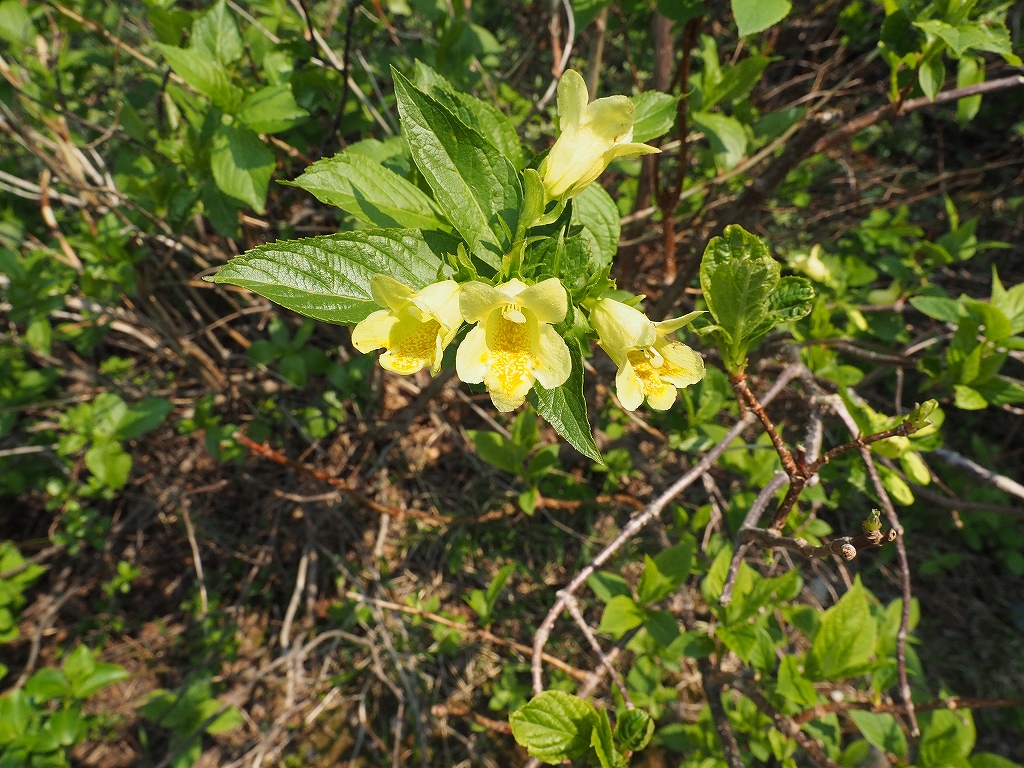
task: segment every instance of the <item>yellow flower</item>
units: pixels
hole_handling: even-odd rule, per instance
[[[458,348],[456,362],[457,375],[466,383],[485,383],[497,411],[508,412],[522,405],[528,392],[536,381],[549,390],[564,384],[571,371],[571,357],[566,343],[550,325],[564,320],[568,309],[567,292],[556,277],[528,287],[516,278],[496,287],[479,282],[464,283],[460,295],[461,312],[466,321],[477,324],[467,335]]]
[[[560,126],[560,135],[539,169],[549,199],[568,199],[578,194],[601,174],[614,158],[631,157],[660,152],[658,148],[632,142],[635,106],[628,97],[620,95],[598,99],[590,104],[586,85],[581,75],[573,70],[566,70],[558,84],[557,103]]]
[[[652,322],[640,311],[612,299],[601,299],[590,313],[590,323],[599,335],[599,342],[619,368],[616,377],[617,396],[623,407],[631,411],[639,407],[646,398],[650,406],[657,410],[666,410],[676,401],[677,389],[700,381],[705,373],[703,361],[690,347],[666,337],[671,333],[690,322],[697,313],[659,323]]]
[[[380,358],[380,365],[387,370],[404,375],[413,374],[428,366],[432,374],[436,374],[440,367],[444,350],[455,336],[463,322],[459,308],[459,284],[450,280],[431,284],[417,292],[391,277],[377,274],[371,278],[371,290],[374,300],[385,309],[372,313],[353,328],[352,343],[362,353],[381,348],[387,350]]]

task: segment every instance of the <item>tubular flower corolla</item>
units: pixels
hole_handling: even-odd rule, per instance
[[[657,153],[659,149],[644,144],[632,142],[635,106],[628,97],[620,95],[598,99],[590,103],[586,84],[580,74],[573,70],[566,70],[559,83],[557,93],[557,105],[561,132],[539,169],[549,199],[568,199],[578,194],[601,174],[613,159]]]
[[[380,358],[380,365],[387,370],[404,375],[413,374],[428,366],[432,375],[440,369],[444,349],[454,338],[463,322],[459,306],[459,284],[451,280],[435,283],[417,291],[388,276],[378,274],[371,277],[371,291],[375,302],[386,308],[371,314],[355,326],[352,333],[352,343],[361,353],[381,348],[386,350]]]
[[[457,350],[456,366],[459,377],[467,383],[484,383],[497,410],[508,413],[521,405],[536,380],[545,388],[552,389],[564,383],[571,372],[571,357],[566,343],[550,325],[565,319],[568,308],[567,292],[557,278],[551,278],[529,287],[517,278],[495,287],[479,282],[469,282],[462,285],[459,304],[465,321],[477,324],[466,336]]]
[[[690,347],[667,337],[671,333],[693,320],[693,314],[660,323],[651,322],[641,311],[614,300],[605,298],[597,302],[589,316],[591,325],[598,333],[599,343],[617,365],[616,388],[618,399],[624,408],[631,411],[640,406],[646,398],[650,406],[657,410],[667,410],[675,401],[678,388],[694,384],[703,378],[705,372],[703,360]]]

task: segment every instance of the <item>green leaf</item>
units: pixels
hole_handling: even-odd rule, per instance
[[[15,689],[0,697],[0,745],[7,744],[25,733],[34,709],[31,704],[28,696],[23,690]]]
[[[258,133],[275,133],[283,131],[305,122],[309,115],[308,111],[297,104],[289,84],[267,86],[248,95],[242,103],[236,118],[240,123]]]
[[[226,69],[206,52],[194,49],[186,50],[171,45],[157,44],[157,46],[175,73],[183,79],[194,90],[210,99],[213,104],[225,112],[232,114],[237,111],[243,101],[244,93],[241,89],[231,83],[231,76]]]
[[[481,459],[493,466],[514,475],[520,475],[523,470],[523,462],[528,454],[528,449],[518,445],[496,432],[483,430],[467,430],[467,433],[474,444]]]
[[[678,621],[670,611],[662,610],[645,610],[642,623],[648,634],[660,647],[667,648],[681,635]]]
[[[969,757],[968,762],[972,768],[1021,768],[1021,765],[999,756],[993,753],[980,752],[976,752]]]
[[[631,591],[628,584],[624,578],[617,574],[604,571],[595,571],[587,580],[588,586],[600,600],[606,603],[616,596],[631,596]]]
[[[380,307],[372,299],[369,282],[373,274],[387,274],[416,290],[436,281],[441,265],[440,254],[455,249],[450,238],[423,234],[417,230],[356,230],[355,231],[291,241],[281,241],[255,248],[229,262],[213,276],[213,282],[245,287],[287,308],[318,320],[342,324],[355,324]]]
[[[1017,284],[1008,290],[1003,287],[994,264],[993,266],[993,281],[991,297],[992,306],[998,309],[1010,320],[1012,333],[1016,335],[1024,331],[1024,283]]]
[[[128,408],[118,422],[113,436],[119,440],[131,440],[149,432],[161,425],[174,408],[173,404],[164,398],[152,397],[143,400]]]
[[[936,55],[921,65],[918,71],[918,80],[923,93],[930,101],[934,101],[936,95],[941,89],[945,79],[945,65],[941,56]]]
[[[4,0],[0,5],[0,39],[4,39],[11,44],[16,52],[30,41],[33,31],[31,18],[20,0]]]
[[[653,735],[655,726],[653,718],[643,709],[634,709],[623,712],[619,717],[615,727],[614,736],[623,749],[634,752],[644,749],[650,741]]]
[[[880,36],[881,42],[898,56],[902,57],[919,50],[925,38],[921,31],[912,24],[907,12],[901,9],[897,9],[887,15],[882,25]]]
[[[577,32],[579,33],[593,22],[603,8],[610,4],[611,0],[572,0],[571,3],[574,13]]]
[[[687,537],[685,541],[662,551],[653,559],[645,554],[645,567],[638,585],[638,601],[643,605],[648,605],[659,601],[673,593],[683,584],[690,574],[695,546],[694,537]]]
[[[875,713],[855,709],[848,712],[851,718],[869,743],[885,752],[894,754],[900,757],[905,757],[907,750],[907,743],[904,733],[895,717],[888,713]]]
[[[676,120],[679,97],[657,91],[646,91],[632,98],[635,109],[632,142],[646,143],[653,139],[663,136],[671,130]]]
[[[985,79],[985,63],[983,59],[971,56],[962,56],[958,63],[957,74],[957,88],[962,88],[982,83]],[[979,94],[957,100],[957,121],[962,126],[971,121],[978,114],[983,96]]]
[[[962,709],[956,711],[944,710],[922,713],[919,717],[922,732],[919,748],[917,765],[923,768],[942,768],[959,763],[970,755],[975,743],[976,735],[970,710]]]
[[[82,678],[72,678],[72,692],[77,698],[86,699],[98,691],[114,683],[129,678],[128,672],[120,665],[102,662],[98,662],[90,674]]]
[[[715,105],[723,102],[728,104],[747,96],[760,79],[764,70],[771,61],[770,57],[755,55],[750,56],[723,70],[719,81],[707,87],[703,94],[701,105],[701,111],[708,111]]]
[[[656,5],[660,13],[673,21],[680,23],[684,23],[692,18],[702,15],[705,10],[705,5],[704,0],[656,0]]]
[[[813,706],[817,702],[818,696],[813,684],[803,675],[797,658],[791,655],[787,655],[782,658],[779,666],[776,689],[778,694],[800,706],[805,707]]]
[[[700,280],[704,297],[717,324],[702,331],[716,336],[726,369],[732,375],[743,369],[749,347],[779,322],[796,319],[810,312],[813,291],[809,282],[801,278],[789,277],[780,280],[780,265],[772,258],[763,242],[737,225],[726,226],[722,237],[712,238],[705,251],[700,268]]]
[[[838,680],[863,673],[868,666],[875,646],[876,624],[871,615],[866,592],[863,587],[858,576],[853,586],[840,600],[822,616],[821,625],[815,637],[807,659],[806,674],[811,680]]]
[[[308,191],[320,201],[338,207],[376,227],[401,227],[431,229],[449,229],[448,225],[432,200],[418,188],[401,176],[364,155],[344,150],[332,158],[321,160],[308,167],[292,184]]]
[[[568,442],[582,454],[599,463],[603,463],[600,453],[594,441],[588,419],[586,403],[583,394],[583,377],[582,354],[576,341],[572,339],[566,339],[572,357],[572,370],[566,382],[553,390],[546,389],[538,383],[531,389],[527,399],[534,407],[539,415],[543,418]]]
[[[644,610],[628,595],[618,595],[611,598],[605,606],[599,626],[597,631],[609,634],[617,639],[622,637],[627,632],[641,625],[644,619]]]
[[[96,670],[96,661],[90,649],[83,645],[78,645],[65,659],[62,665],[62,670],[71,682],[72,685],[80,684]]]
[[[761,31],[779,22],[789,14],[792,6],[790,0],[731,0],[732,11],[741,37]]]
[[[583,236],[589,243],[598,271],[608,269],[617,254],[621,230],[619,211],[613,199],[599,184],[594,183],[589,185],[573,199],[573,223],[583,225]]]
[[[435,100],[415,88],[404,76],[394,71],[395,92],[403,130],[408,140],[414,161],[433,192],[435,200],[449,220],[466,240],[474,254],[495,269],[500,268],[501,258],[511,246],[509,232],[515,232],[523,195],[522,187],[514,166],[498,149],[475,130],[465,125]]]
[[[929,317],[948,323],[958,324],[964,312],[960,302],[946,297],[930,296],[915,296],[909,300],[911,305],[916,309]]]
[[[457,91],[448,80],[418,60],[415,66],[415,80],[417,87],[447,109],[464,124],[474,129],[504,154],[516,168],[521,168],[523,161],[522,146],[515,127],[511,120],[502,112],[490,104],[469,94]]]
[[[38,703],[46,702],[55,699],[65,698],[70,692],[69,682],[66,675],[62,671],[52,668],[44,668],[37,671],[26,681],[24,691]]]
[[[220,0],[212,8],[199,17],[192,29],[192,50],[208,53],[220,64],[229,65],[240,59],[244,51],[243,42],[236,23],[225,1]]]
[[[584,700],[564,692],[552,690],[541,693],[511,715],[509,720],[515,740],[527,749],[530,755],[548,764],[557,764],[569,759],[581,759],[591,746],[591,733],[597,721],[597,713],[593,706]]]
[[[200,710],[203,722],[218,712],[217,716],[205,727],[205,732],[214,735],[227,732],[237,727],[243,723],[244,719],[239,710],[233,706],[227,706],[215,698],[202,703]]]
[[[955,398],[954,403],[956,407],[965,410],[981,410],[988,407],[988,402],[984,396],[977,390],[969,386],[963,385],[954,385]]]
[[[93,445],[85,454],[84,458],[86,466],[93,475],[103,484],[115,490],[123,488],[126,484],[131,470],[132,462],[131,456],[124,451],[118,442],[111,440],[104,440]]]
[[[607,709],[596,709],[590,744],[601,768],[628,768],[627,763],[615,748]]]
[[[227,195],[249,205],[258,213],[264,213],[269,182],[276,165],[276,156],[250,128],[221,124],[214,133],[211,155],[211,170],[218,188]]]
[[[71,747],[84,737],[86,729],[85,719],[81,716],[81,708],[78,704],[60,709],[51,716],[48,726],[54,737],[61,746]]]
[[[702,112],[697,112],[692,114],[693,121],[705,134],[710,142],[715,155],[716,162],[722,169],[727,170],[732,168],[740,162],[745,155],[747,146],[747,135],[743,126],[736,118],[718,113]]]

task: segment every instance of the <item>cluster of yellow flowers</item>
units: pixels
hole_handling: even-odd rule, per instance
[[[478,281],[441,281],[416,291],[390,277],[376,274],[370,282],[373,298],[383,309],[368,316],[353,329],[352,341],[360,352],[386,349],[379,359],[383,369],[408,375],[428,367],[433,375],[439,370],[444,352],[466,322],[474,325],[457,348],[456,372],[466,383],[484,383],[497,410],[505,413],[520,407],[536,381],[549,390],[562,385],[570,375],[572,363],[568,345],[552,326],[566,319],[569,301],[565,288],[556,277],[529,285],[515,278],[494,286]],[[646,399],[652,408],[666,410],[675,402],[677,389],[698,382],[704,375],[703,361],[693,350],[668,336],[691,320],[691,315],[660,323],[651,322],[641,311],[607,297],[592,304],[588,317],[602,347],[617,365],[616,390],[622,406],[633,411]],[[635,107],[625,95],[602,98],[589,104],[586,84],[576,71],[565,72],[557,90],[561,133],[539,169],[548,200],[566,201],[595,180],[613,159],[657,152],[656,148],[632,142]]]
[[[551,325],[563,321],[569,308],[566,290],[556,277],[528,286],[516,278],[495,287],[475,280],[460,284],[450,280],[432,284],[417,292],[388,276],[378,275],[372,279],[373,299],[386,308],[371,314],[353,329],[353,345],[361,352],[385,349],[379,360],[383,368],[401,374],[411,374],[428,367],[435,374],[440,367],[443,354],[465,322],[474,324],[457,349],[456,371],[466,383],[484,383],[497,410],[505,413],[521,406],[536,381],[549,390],[562,385],[571,373],[571,355],[565,342]],[[608,297],[595,302],[588,317],[600,344],[617,365],[616,392],[623,407],[634,411],[646,399],[652,408],[665,411],[675,402],[677,389],[698,382],[704,375],[704,362],[692,349],[668,336],[692,320],[692,314],[661,323],[651,322],[641,311]]]

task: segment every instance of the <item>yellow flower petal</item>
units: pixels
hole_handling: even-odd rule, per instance
[[[387,310],[380,310],[371,314],[353,328],[352,335],[353,346],[359,351],[365,353],[389,346],[391,328],[398,322],[398,318]]]
[[[540,323],[558,323],[565,319],[568,309],[568,302],[565,288],[557,278],[550,278],[523,290],[515,295],[516,303],[533,311]]]
[[[623,95],[598,99],[589,104],[586,85],[581,75],[573,70],[566,70],[559,83],[557,100],[560,128],[559,136],[539,169],[549,199],[568,199],[578,194],[601,174],[613,159],[659,152],[657,148],[631,141],[636,108],[631,100]]]

